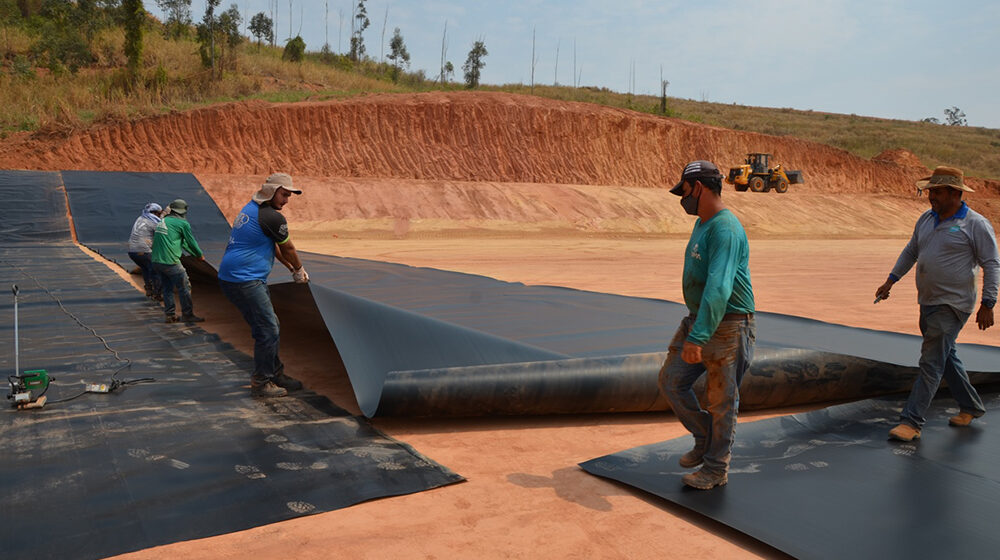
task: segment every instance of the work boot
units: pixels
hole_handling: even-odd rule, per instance
[[[971,414],[966,412],[961,412],[957,415],[949,418],[949,425],[957,427],[965,427],[970,425],[972,421],[975,417]]]
[[[282,372],[273,377],[271,381],[276,385],[290,391],[300,390],[303,384],[299,381],[286,375]]]
[[[889,438],[901,441],[908,442],[920,439],[921,434],[920,430],[904,422],[899,424],[889,432]]]
[[[698,471],[684,475],[681,480],[687,486],[701,490],[709,490],[717,486],[721,486],[727,484],[728,478],[726,473],[713,473],[703,468]]]
[[[703,462],[704,448],[696,445],[695,447],[681,456],[678,462],[681,467],[686,468],[695,468]]]
[[[269,380],[265,381],[260,381],[255,379],[251,379],[251,395],[257,397],[282,397],[287,395],[288,391]]]
[[[195,323],[204,322],[205,319],[197,316],[192,313],[190,314],[185,314],[181,316],[180,321],[186,323]]]
[[[166,315],[165,322],[166,323],[170,324],[171,323],[175,323],[179,321],[178,317],[174,315]]]

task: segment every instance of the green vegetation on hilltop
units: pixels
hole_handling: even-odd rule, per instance
[[[69,2],[65,0],[0,0],[0,138],[21,131],[63,135],[99,123],[120,121],[223,102],[258,99],[275,102],[317,101],[376,92],[409,92],[461,89],[464,84],[440,83],[425,76],[423,71],[402,72],[401,59],[380,63],[362,55],[359,59],[332,53],[326,45],[320,52],[307,52],[303,61],[283,60],[283,49],[259,41],[268,35],[255,34],[257,42],[240,37],[214,72],[205,66],[202,46],[193,27],[164,26],[148,16],[143,26],[142,64],[133,77],[127,70],[125,21],[115,0]],[[916,154],[925,166],[948,164],[960,167],[972,176],[1000,179],[1000,130],[774,108],[765,108],[668,98],[666,116],[738,130],[802,138],[840,148],[867,159],[887,149],[904,148]],[[479,86],[480,88],[630,109],[660,115],[660,98],[619,93],[603,88],[517,85]],[[35,10],[26,17],[22,4]],[[406,52],[400,37],[398,53]],[[77,13],[87,7],[88,14]]]

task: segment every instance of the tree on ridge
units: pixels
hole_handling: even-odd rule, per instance
[[[392,38],[390,42],[390,54],[386,57],[391,60],[393,64],[393,83],[398,81],[401,63],[409,68],[410,60],[410,55],[407,50],[401,33],[400,28],[396,27]]]
[[[365,0],[358,0],[354,17],[355,23],[351,25],[353,29],[351,38],[350,49],[350,57],[353,62],[358,62],[364,59],[366,51],[363,39],[363,32],[369,27],[370,23],[365,6]]]
[[[176,39],[187,36],[189,27],[192,23],[191,16],[191,0],[156,0],[156,5],[163,11],[166,16],[166,20],[164,23],[166,37]]]
[[[951,109],[945,109],[944,112],[946,116],[946,124],[953,126],[967,126],[966,114],[954,105]]]
[[[258,52],[263,40],[267,40],[269,44],[273,41],[273,21],[264,12],[260,12],[251,18],[250,25],[251,34],[258,40]]]
[[[463,65],[464,74],[466,86],[469,90],[478,87],[481,75],[481,71],[485,64],[484,58],[489,54],[482,39],[475,41],[466,61]]]

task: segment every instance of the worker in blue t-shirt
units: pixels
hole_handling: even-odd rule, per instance
[[[221,263],[218,276],[222,292],[239,310],[249,325],[254,339],[254,369],[251,379],[251,395],[266,397],[287,396],[288,390],[301,389],[302,383],[284,374],[284,367],[278,355],[280,326],[271,302],[267,282],[275,256],[290,270],[296,283],[307,283],[309,279],[289,235],[286,220],[280,211],[294,194],[302,194],[301,190],[293,186],[291,175],[283,173],[273,173],[235,218],[230,239]]]
[[[726,484],[734,437],[739,400],[739,385],[752,360],[755,341],[754,298],[749,269],[749,247],[746,233],[738,219],[721,201],[722,175],[712,162],[698,160],[685,165],[681,180],[669,192],[682,197],[680,202],[686,213],[698,217],[686,248],[682,281],[685,303],[690,313],[682,322],[669,346],[668,356],[659,374],[659,384],[677,417],[694,437],[695,447],[680,458],[679,464],[687,469],[703,465],[700,470],[682,476],[683,483],[694,488],[705,490]],[[702,408],[692,387],[696,380],[706,373],[706,410]]]

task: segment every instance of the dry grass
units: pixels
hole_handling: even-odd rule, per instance
[[[681,116],[696,115],[708,124],[769,134],[794,136],[841,148],[867,159],[887,149],[905,148],[916,154],[924,165],[932,168],[937,165],[946,164],[962,167],[968,175],[983,177],[1000,178],[1000,130],[977,127],[940,125],[929,123],[785,109],[764,108],[680,100],[671,100],[671,105]]]
[[[100,32],[91,43],[96,62],[74,74],[54,75],[46,69],[32,68],[19,72],[9,62],[0,74],[0,136],[17,131],[41,131],[47,133],[67,133],[94,123],[133,118],[221,102],[245,99],[260,99],[289,102],[360,94],[365,92],[410,91],[410,89],[354,72],[344,71],[310,60],[299,63],[281,61],[281,50],[245,44],[238,48],[235,57],[226,64],[222,79],[212,80],[209,70],[202,66],[197,43],[190,41],[170,41],[155,33],[145,35],[144,66],[141,84],[127,88],[123,67],[126,61],[123,54],[124,34],[119,28]],[[27,52],[31,42],[30,37],[13,28],[9,44],[15,45],[6,58],[13,59]]]
[[[227,101],[257,99],[278,102],[327,99],[371,92],[404,92],[459,88],[460,84],[439,85],[423,79],[421,74],[407,74],[395,85],[373,64],[358,72],[322,63],[317,55],[310,55],[302,64],[281,61],[281,49],[242,43],[220,80],[212,80],[200,60],[197,43],[191,40],[171,41],[154,32],[145,34],[145,66],[141,85],[125,88],[123,38],[121,29],[104,30],[91,41],[96,63],[76,74],[56,76],[44,69],[24,67],[32,39],[23,29],[0,27],[0,61],[6,60],[0,72],[0,137],[15,131],[41,131],[64,134],[96,122],[127,119]],[[751,107],[669,98],[665,115],[717,126],[783,136],[794,136],[837,147],[867,159],[887,149],[904,148],[916,154],[925,166],[948,164],[963,168],[968,175],[1000,179],[1000,130],[953,126],[776,108]],[[651,96],[633,96],[604,89],[516,85],[482,87],[561,100],[593,103],[659,114],[659,99]]]
[[[0,26],[0,60],[9,58],[13,58],[17,54],[27,52],[32,42],[32,38],[23,30],[17,27],[5,26]]]
[[[870,158],[888,149],[904,148],[916,154],[924,165],[931,168],[944,164],[960,167],[970,176],[1000,179],[1000,130],[977,127],[938,125],[920,122],[885,119],[780,108],[755,107],[668,98],[666,116],[733,129],[780,136],[794,136],[843,149],[861,157]],[[636,110],[659,115],[660,99],[652,96],[633,96],[596,88],[573,88],[536,85],[532,94],[548,98],[593,103]],[[532,93],[531,88],[523,85],[506,85],[495,89],[519,93]]]

